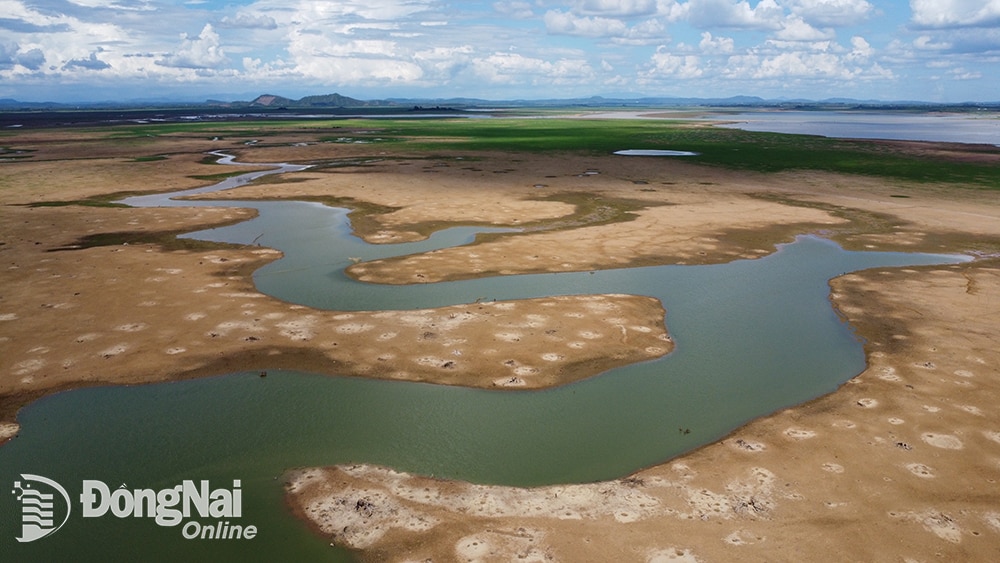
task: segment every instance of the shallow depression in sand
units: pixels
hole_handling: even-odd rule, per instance
[[[928,433],[921,434],[921,439],[928,444],[935,447],[943,449],[959,450],[963,448],[963,443],[958,437],[946,434]]]
[[[929,467],[923,464],[919,463],[912,463],[906,465],[907,470],[917,477],[928,479],[935,477],[933,470]]]

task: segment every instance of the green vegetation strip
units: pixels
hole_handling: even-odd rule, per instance
[[[215,183],[223,181],[229,178],[241,175],[248,172],[245,170],[234,170],[220,173],[205,175],[193,175],[187,176],[190,178],[205,181],[211,183]]]
[[[119,203],[115,203],[111,201],[104,201],[103,198],[90,198],[90,199],[59,201],[44,201],[27,204],[27,207],[59,207],[76,206],[93,207],[116,208],[124,208],[129,206]]]
[[[186,238],[180,238],[179,235],[191,232],[190,228],[181,230],[153,231],[126,231],[90,234],[82,236],[69,245],[52,248],[48,252],[80,250],[97,247],[131,245],[154,244],[167,251],[180,250],[209,250],[231,248],[241,248],[247,245],[241,245]]]
[[[659,149],[698,152],[700,156],[684,157],[685,161],[759,172],[778,172],[794,170],[814,170],[889,178],[907,182],[955,184],[1000,189],[1000,175],[996,164],[955,160],[942,156],[908,154],[883,143],[836,139],[814,136],[742,131],[677,120],[586,119],[551,118],[441,119],[340,119],[305,121],[282,120],[224,124],[215,123],[157,124],[118,126],[102,132],[119,140],[176,136],[266,139],[280,137],[282,142],[293,136],[298,142],[357,143],[378,143],[380,151],[390,148],[444,155],[450,151],[553,152],[562,152],[606,155],[622,149]],[[976,149],[991,154],[1000,154],[998,150]],[[672,158],[668,157],[626,157],[631,158]]]
[[[41,201],[24,204],[27,207],[58,207],[75,206],[96,207],[119,208],[126,208],[130,206],[120,203],[116,203],[120,200],[137,195],[146,195],[142,192],[128,191],[121,191],[93,196],[85,199],[60,201],[56,200],[52,201]]]
[[[969,162],[956,162],[941,158],[906,154],[873,142],[845,140],[814,136],[751,132],[669,120],[553,119],[534,119],[354,120],[346,130],[352,138],[378,140],[383,147],[394,144],[407,149],[442,153],[446,151],[571,152],[594,154],[608,154],[627,148],[679,150],[701,153],[694,157],[683,157],[688,161],[760,172],[778,172],[792,170],[814,170],[892,178],[905,181],[955,183],[1000,189],[1000,176],[997,165]]]

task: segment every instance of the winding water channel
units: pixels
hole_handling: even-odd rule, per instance
[[[294,173],[304,167],[285,165],[277,170],[241,175],[206,189],[128,199],[129,205],[236,206],[257,208],[259,217],[241,224],[184,235],[209,240],[258,244],[283,250],[285,256],[254,273],[259,290],[292,303],[333,310],[415,309],[472,302],[479,298],[506,300],[550,295],[616,293],[650,295],[663,301],[676,349],[663,359],[620,368],[574,384],[544,391],[495,391],[270,370],[267,379],[250,372],[148,386],[87,388],[53,395],[31,404],[20,412],[21,436],[0,449],[0,482],[11,483],[24,473],[43,475],[64,484],[76,502],[82,478],[154,489],[170,487],[185,479],[208,479],[222,487],[241,479],[243,494],[243,522],[261,530],[255,540],[209,541],[183,539],[178,528],[157,527],[151,519],[81,518],[74,514],[63,529],[42,541],[11,546],[16,560],[307,560],[346,560],[348,554],[329,547],[289,515],[282,502],[281,473],[291,467],[366,462],[442,477],[524,486],[616,478],[713,441],[749,420],[832,391],[865,368],[861,343],[830,306],[828,280],[842,273],[875,267],[956,263],[969,259],[961,256],[846,251],[828,240],[806,235],[763,258],[708,266],[661,266],[589,272],[510,276],[411,286],[384,286],[354,282],[342,273],[353,257],[368,260],[469,243],[482,228],[451,228],[418,243],[370,246],[352,235],[345,211],[305,202],[179,201],[171,197],[234,187],[267,173]],[[6,509],[0,516],[0,537],[4,543],[16,536],[17,515]]]

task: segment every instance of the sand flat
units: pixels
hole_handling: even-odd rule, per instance
[[[163,250],[154,243],[135,242],[143,231],[203,226],[253,215],[250,211],[220,208],[118,209],[5,207],[1,209],[4,241],[3,299],[0,303],[0,367],[6,375],[0,382],[5,417],[11,421],[17,405],[42,394],[80,384],[149,382],[246,370],[273,368],[485,387],[515,384],[527,388],[545,387],[594,375],[615,366],[662,356],[673,347],[663,322],[665,311],[657,300],[643,296],[615,295],[552,297],[509,303],[477,303],[430,310],[338,313],[291,305],[256,292],[249,274],[281,253],[260,247]],[[129,233],[121,243],[73,250],[73,232]],[[607,325],[606,318],[625,319],[626,338],[615,328],[579,347],[568,346],[579,332]],[[517,331],[517,338],[503,337]]]

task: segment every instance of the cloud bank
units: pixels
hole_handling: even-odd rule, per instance
[[[83,97],[106,98],[109,91],[138,96],[151,91],[196,97],[202,93],[273,91],[291,96],[338,91],[357,96],[486,97],[565,97],[592,94],[718,96],[742,94],[821,98],[832,96],[891,99],[908,98],[954,101],[998,99],[988,78],[1000,72],[1000,0],[911,0],[908,6],[889,0],[615,0],[448,2],[435,0],[301,1],[258,0],[238,5],[209,0],[182,4],[160,0],[0,0],[0,96],[56,100],[68,85]]]

